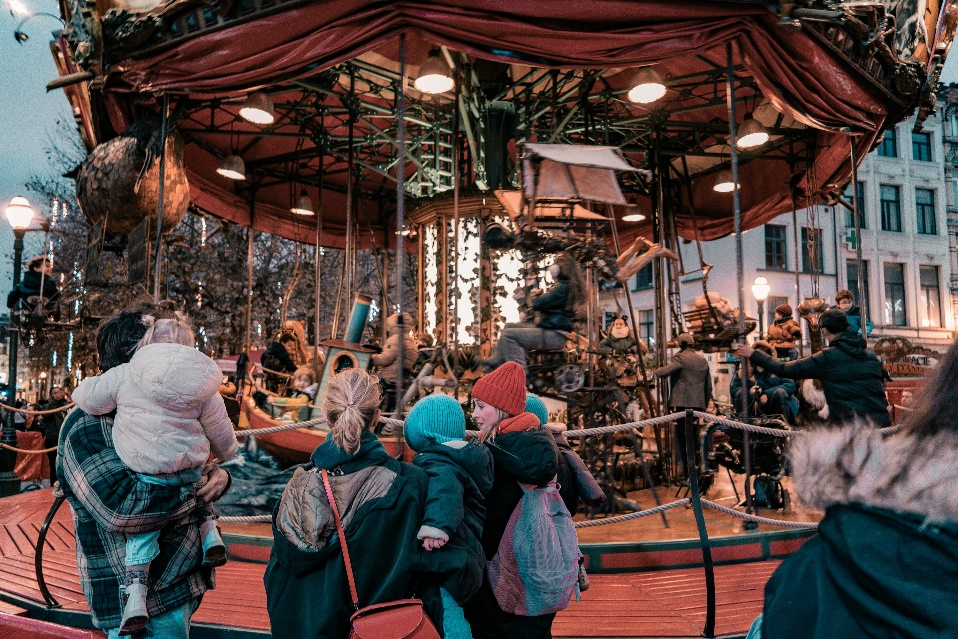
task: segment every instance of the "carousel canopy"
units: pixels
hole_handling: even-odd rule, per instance
[[[462,185],[487,190],[518,188],[517,141],[614,147],[627,170],[618,177],[625,201],[648,215],[657,200],[683,237],[717,238],[733,231],[731,194],[713,191],[717,174],[729,168],[728,56],[731,51],[733,96],[740,127],[750,118],[770,135],[764,145],[739,152],[743,229],[757,226],[784,212],[842,187],[849,180],[851,139],[864,155],[888,127],[913,112],[927,88],[928,70],[939,67],[955,27],[939,2],[929,0],[926,16],[894,16],[881,2],[849,3],[815,0],[792,3],[693,1],[570,0],[503,4],[497,0],[372,2],[365,0],[326,2],[247,0],[226,3],[166,2],[141,15],[113,8],[90,20],[84,0],[64,0],[65,31],[56,51],[63,75],[93,73],[91,83],[66,87],[90,144],[103,142],[158,111],[158,95],[170,96],[171,117],[186,144],[184,158],[193,206],[218,217],[297,240],[315,242],[317,219],[322,219],[322,243],[341,247],[346,233],[347,191],[355,198],[351,210],[362,242],[393,243],[397,185],[397,118],[400,89],[405,92],[404,190],[408,209],[452,189],[457,175]],[[421,67],[446,63],[452,72],[455,88],[434,96],[413,88]],[[640,68],[660,79],[665,93],[651,103],[633,102],[629,96]],[[256,124],[239,113],[250,105],[269,115]],[[623,233],[645,232],[641,223],[619,222]],[[400,34],[405,34],[406,77],[401,77]],[[319,215],[295,215],[299,203],[312,204]],[[225,166],[246,179],[233,181],[217,172]],[[664,196],[652,196],[654,180],[662,184]],[[906,33],[902,21],[917,21]]]

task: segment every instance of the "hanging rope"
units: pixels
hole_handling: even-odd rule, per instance
[[[38,450],[32,450],[22,449],[5,444],[0,443],[0,448],[12,451],[17,453],[28,454],[44,454],[49,452],[56,451],[58,447],[54,446],[49,448]]]
[[[40,416],[58,413],[67,411],[74,407],[75,403],[70,403],[60,408],[37,411],[19,408],[0,403],[0,408],[22,414],[29,415]]]

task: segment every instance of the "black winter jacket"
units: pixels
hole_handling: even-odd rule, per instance
[[[361,607],[409,597],[416,593],[419,547],[416,535],[422,521],[427,483],[426,475],[417,467],[392,459],[373,435],[364,433],[361,450],[330,473],[330,481],[343,522]],[[318,470],[309,466],[297,469],[273,515],[273,545],[269,563],[264,576],[272,635],[289,639],[341,639],[349,635],[349,618],[353,611],[345,570],[342,549]],[[319,449],[334,445],[330,439],[313,453],[313,461],[317,462]]]
[[[749,357],[752,364],[762,367],[774,374],[792,379],[820,379],[829,409],[831,420],[839,422],[849,421],[857,415],[871,420],[879,427],[891,425],[887,401],[884,392],[884,369],[874,352],[868,349],[866,341],[859,335],[847,331],[832,339],[828,347],[811,356],[790,362],[776,360],[757,350]]]
[[[422,551],[422,564],[428,571],[445,575],[441,584],[461,605],[480,588],[485,564],[485,556],[480,542],[486,511],[484,501],[493,484],[493,458],[488,448],[476,442],[471,442],[460,448],[454,448],[444,444],[431,444],[413,457],[413,464],[424,471],[429,479],[423,524],[443,531],[449,535],[449,541],[438,550]]]
[[[573,311],[568,308],[569,290],[570,286],[569,280],[560,278],[549,291],[537,298],[532,303],[533,309],[540,313],[540,318],[536,325],[540,328],[552,330],[560,330],[569,331],[573,330],[572,319],[574,315]]]

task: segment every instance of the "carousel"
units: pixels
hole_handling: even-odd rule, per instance
[[[386,390],[379,436],[396,457],[413,454],[401,438],[403,413],[423,394],[443,391],[468,404],[470,384],[503,359],[503,344],[541,320],[535,301],[549,295],[567,262],[581,275],[582,303],[563,309],[570,323],[524,351],[529,392],[540,395],[608,497],[576,520],[601,522],[660,507],[637,528],[598,525],[579,532],[592,571],[641,570],[653,565],[639,542],[664,532],[670,551],[707,548],[709,534],[727,539],[720,522],[680,524],[665,515],[668,485],[695,501],[724,487],[741,497],[751,520],[737,524],[738,543],[762,545],[761,559],[775,558],[768,540],[793,549],[808,535],[820,513],[794,511],[783,483],[783,438],[796,425],[732,412],[718,416],[704,434],[725,422],[756,425],[706,450],[701,436],[693,472],[680,471],[673,422],[693,417],[669,415],[667,379],[655,377],[680,333],[692,334],[696,350],[720,353],[748,340],[756,321],[744,315],[741,234],[782,214],[837,197],[886,129],[918,110],[933,110],[934,88],[956,25],[950,3],[929,2],[924,16],[878,2],[648,2],[532,3],[501,11],[495,2],[314,3],[299,1],[108,3],[63,0],[60,8],[67,26],[52,47],[62,76],[50,84],[67,92],[89,155],[78,174],[78,200],[91,226],[89,269],[107,244],[159,246],[187,209],[301,243],[313,250],[317,301],[334,299],[335,313],[285,323],[296,369],[283,371],[265,354],[249,351],[227,366],[239,432],[289,463],[303,462],[327,434],[320,406],[328,377],[349,366],[378,370]],[[709,263],[684,264],[678,246],[736,234],[738,287],[730,301],[708,289]],[[654,345],[638,341],[638,317],[622,284],[650,264],[656,296]],[[623,299],[624,326],[604,326],[598,293],[611,289]],[[755,536],[758,506],[796,526]],[[313,394],[305,399],[282,397],[304,367],[312,372]],[[683,300],[679,283],[691,275],[702,281],[701,295]],[[323,250],[343,251],[338,272],[321,272]],[[162,258],[146,266],[156,294],[161,290]],[[373,274],[361,272],[357,253],[375,255]],[[108,178],[135,151],[142,159],[114,179]],[[367,325],[371,307],[386,318],[375,332]],[[813,328],[822,309],[811,303],[803,316]],[[715,635],[714,591],[705,635]],[[122,206],[126,192],[136,194],[136,206]],[[711,553],[691,565],[712,565]],[[755,503],[760,482],[766,500]]]

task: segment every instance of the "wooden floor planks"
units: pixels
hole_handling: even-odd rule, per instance
[[[556,617],[552,633],[557,637],[698,637],[703,629],[706,612],[705,578],[703,569],[682,569],[653,572],[591,575],[591,588]],[[43,602],[34,575],[34,549],[40,528],[52,501],[51,491],[39,491],[0,500],[0,591],[19,598]],[[209,592],[194,617],[193,622],[268,632],[269,626],[263,582],[264,564],[234,562],[217,570],[217,589]],[[761,611],[764,585],[780,561],[716,566],[716,630],[719,635],[744,634],[754,617]],[[51,526],[44,554],[44,577],[53,594],[67,610],[88,611],[77,574],[72,521],[68,505],[63,505]]]

